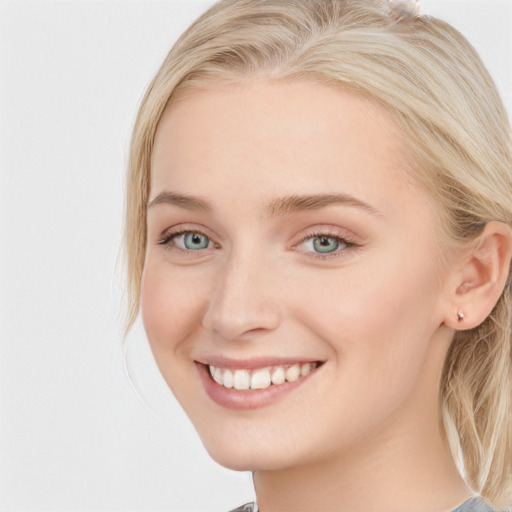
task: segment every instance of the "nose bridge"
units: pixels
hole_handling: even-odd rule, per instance
[[[248,244],[244,247],[232,252],[219,268],[214,290],[203,318],[203,327],[216,332],[226,339],[235,339],[250,331],[275,329],[280,324],[280,314],[276,298],[269,287],[271,270],[268,265],[268,260],[262,254],[251,249]]]

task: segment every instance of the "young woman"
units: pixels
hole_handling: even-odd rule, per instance
[[[391,2],[371,0],[223,0],[196,21],[172,49],[143,99],[133,134],[127,204],[127,236],[131,326],[141,306],[147,337],[162,375],[189,416],[212,458],[228,468],[253,471],[257,502],[242,509],[262,511],[440,512],[501,510],[512,503],[511,403],[511,349],[512,161],[509,123],[495,86],[473,48],[454,28],[436,19],[396,10]]]

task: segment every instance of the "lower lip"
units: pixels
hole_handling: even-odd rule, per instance
[[[215,403],[229,409],[247,410],[259,408],[274,403],[286,394],[291,392],[296,389],[304,383],[314,374],[318,371],[318,367],[310,373],[293,382],[287,382],[277,385],[272,385],[266,389],[248,390],[241,390],[229,389],[215,382],[211,377],[208,369],[205,365],[195,362],[207,394]]]

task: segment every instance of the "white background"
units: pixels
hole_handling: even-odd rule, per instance
[[[158,420],[139,400],[131,388],[122,363],[119,291],[115,270],[122,229],[123,179],[130,131],[142,93],[175,39],[213,1],[205,0],[83,0],[0,1],[0,511],[202,511],[221,512],[253,499],[250,475],[230,472],[210,461],[193,430],[155,370],[139,325],[129,338],[128,369],[143,398],[158,415]],[[459,28],[480,51],[512,112],[512,0],[423,0],[423,12],[440,16]]]

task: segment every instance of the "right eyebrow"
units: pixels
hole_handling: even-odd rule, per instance
[[[193,211],[212,212],[212,206],[205,200],[199,197],[189,196],[173,192],[164,191],[150,201],[147,207],[148,209],[157,204],[169,204]]]
[[[271,203],[267,205],[267,210],[270,216],[278,216],[293,212],[312,210],[319,209],[332,205],[344,205],[361,209],[373,215],[382,215],[382,213],[374,207],[355,197],[344,193],[330,193],[326,194],[322,193],[321,194],[301,195],[293,195],[275,199]]]

